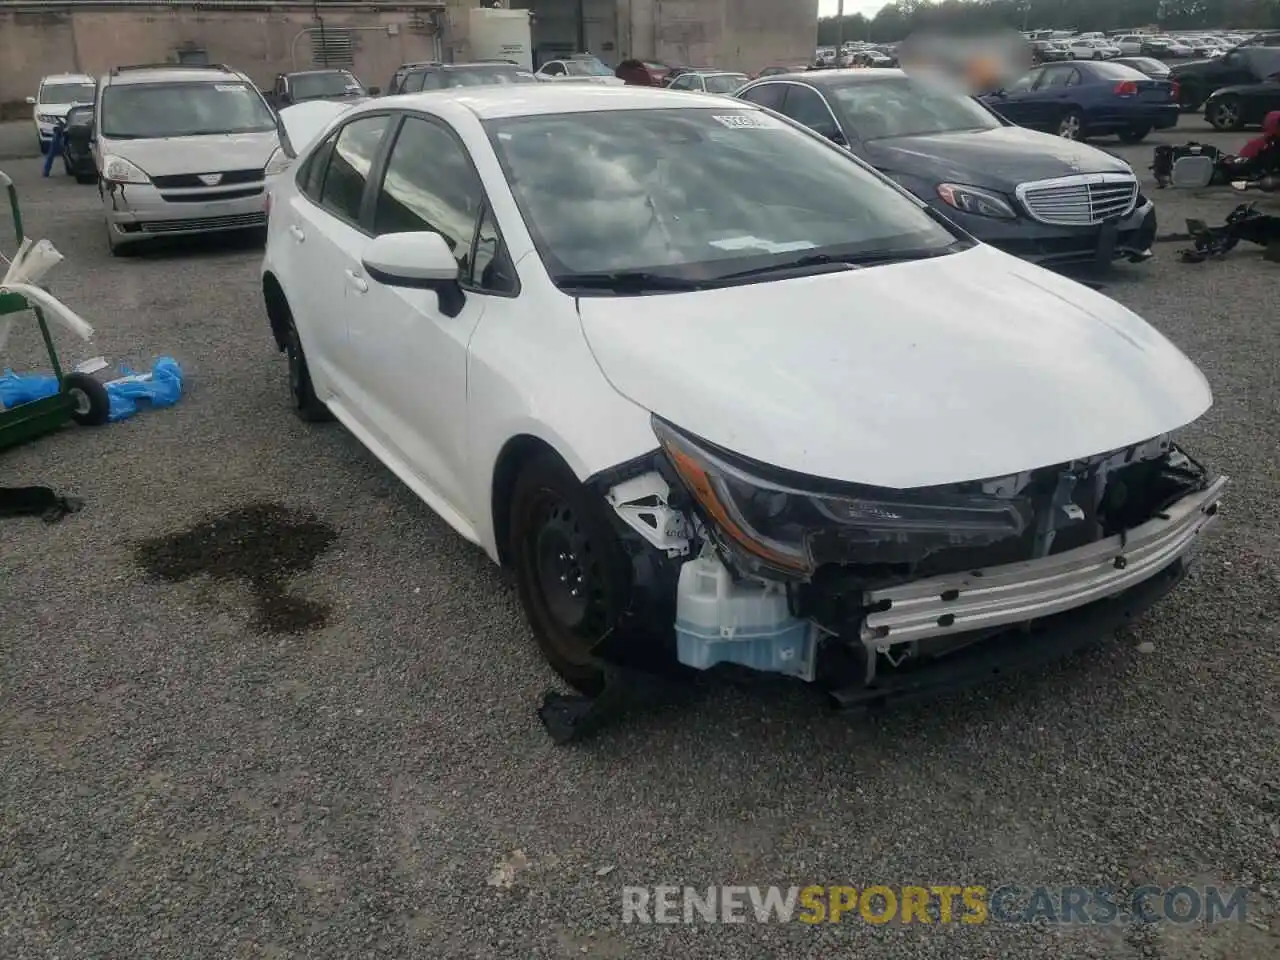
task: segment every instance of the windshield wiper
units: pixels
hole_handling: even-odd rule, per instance
[[[614,272],[579,273],[561,274],[554,277],[554,283],[563,288],[608,291],[622,293],[695,291],[707,287],[709,282],[702,280],[695,280],[644,271],[618,271]]]
[[[896,251],[889,250],[842,254],[810,254],[791,260],[719,276],[710,281],[712,285],[781,273],[804,271],[812,273],[837,272],[867,266],[926,259],[954,252],[956,245],[952,244],[936,249],[912,249]],[[811,268],[829,268],[817,270]]]

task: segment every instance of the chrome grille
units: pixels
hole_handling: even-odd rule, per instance
[[[188,219],[149,221],[138,224],[138,229],[144,233],[151,234],[179,232],[250,228],[263,227],[267,222],[266,212],[251,213]]]
[[[1015,193],[1029,215],[1040,222],[1057,225],[1091,225],[1128,215],[1135,206],[1139,189],[1137,179],[1131,174],[1086,174],[1020,184]]]

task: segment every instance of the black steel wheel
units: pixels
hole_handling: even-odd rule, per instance
[[[558,457],[547,452],[528,462],[515,482],[511,501],[509,546],[521,602],[541,651],[554,670],[570,684],[587,695],[597,695],[603,684],[603,671],[592,655],[593,646],[613,629],[626,606],[630,582],[627,560],[608,521],[605,504],[593,496]]]
[[[104,384],[90,375],[76,372],[67,375],[62,379],[61,390],[72,400],[72,419],[78,424],[86,426],[99,426],[107,423],[109,419],[110,407],[109,395]]]
[[[314,389],[296,325],[290,319],[285,341],[285,352],[288,364],[288,374],[289,386],[295,412],[305,422],[324,422],[334,418],[326,405],[317,398]]]

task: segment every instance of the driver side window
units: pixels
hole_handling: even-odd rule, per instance
[[[671,89],[688,90],[692,89],[692,83],[694,78],[689,74],[684,74],[677,77],[671,84]]]
[[[554,61],[545,66],[542,72],[546,75],[553,76],[561,76],[566,74],[566,69],[562,62]]]
[[[1018,93],[1027,92],[1033,89],[1043,73],[1043,70],[1034,70],[1029,73],[1010,85],[1007,92],[1012,93]]]
[[[822,136],[834,139],[840,135],[840,130],[825,100],[815,91],[809,88],[793,84],[788,91],[783,109],[783,113]]]

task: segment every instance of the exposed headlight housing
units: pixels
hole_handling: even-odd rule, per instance
[[[1027,500],[957,492],[947,487],[902,491],[812,480],[812,486],[763,477],[735,455],[709,448],[655,417],[652,424],[662,447],[687,490],[724,541],[751,568],[762,568],[798,579],[808,578],[822,563],[895,564],[915,562],[942,548],[983,546],[1022,535],[1031,525],[1034,510]]]
[[[1009,202],[997,193],[968,185],[949,183],[941,183],[936,188],[938,196],[948,205],[962,212],[974,215],[1002,219],[1016,219],[1016,214]]]
[[[278,175],[284,173],[289,167],[291,163],[291,159],[287,155],[280,147],[276,147],[270,156],[264,168],[264,176],[269,177]]]
[[[150,182],[150,178],[136,165],[123,157],[108,155],[103,158],[102,171],[102,178],[110,183],[127,184],[146,184]]]

